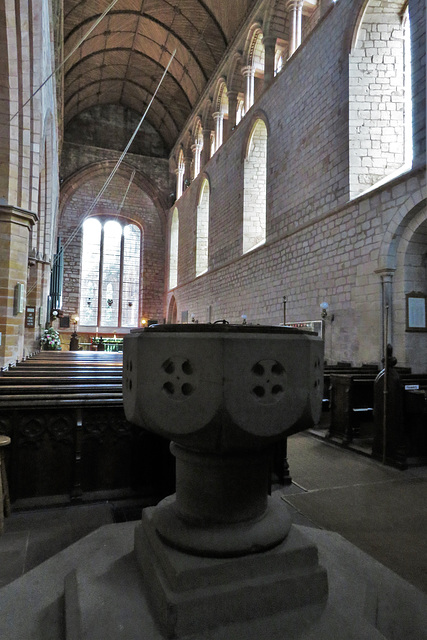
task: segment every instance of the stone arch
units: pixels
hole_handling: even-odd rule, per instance
[[[412,216],[402,235],[397,256],[397,267],[394,277],[394,288],[393,292],[394,310],[395,354],[399,361],[403,361],[406,366],[411,366],[414,373],[424,373],[427,368],[427,332],[418,332],[408,331],[406,301],[409,294],[414,292],[427,295],[427,265],[425,261],[427,256],[427,208],[425,205],[423,210]]]
[[[244,64],[250,66],[254,63],[254,56],[256,53],[256,45],[259,38],[262,43],[263,31],[262,25],[259,21],[253,23],[248,30],[243,55]]]
[[[263,78],[264,73],[264,61],[265,59],[263,41],[263,33],[262,28],[258,28],[254,33],[249,52],[248,60],[248,64],[255,69],[255,77]]]
[[[181,144],[178,151],[177,158],[176,181],[176,201],[181,197],[184,190],[185,165],[185,155],[183,145]]]
[[[380,250],[378,274],[386,274],[385,297],[385,303],[389,305],[390,326],[387,338],[393,346],[395,355],[401,366],[411,366],[415,372],[425,371],[427,364],[427,333],[415,333],[407,331],[406,322],[406,295],[414,290],[421,291],[427,295],[427,273],[423,262],[427,249],[427,199],[420,197],[419,193],[408,198],[394,215],[386,230]]]
[[[257,120],[262,120],[266,128],[267,132],[267,139],[271,134],[269,120],[265,111],[261,109],[257,109],[251,116],[247,123],[245,122],[246,129],[241,151],[241,159],[242,163],[243,163],[247,155],[248,146],[253,129]]]
[[[416,220],[426,205],[427,200],[423,195],[421,189],[406,198],[389,223],[384,233],[379,252],[378,265],[378,270],[391,269],[395,269],[397,265],[397,257],[398,247],[403,234],[407,228],[413,228],[417,223],[412,220]]]
[[[61,187],[60,202],[60,215],[61,215],[75,191],[90,180],[103,176],[108,177],[115,166],[115,162],[109,160],[90,164],[72,174],[66,179]],[[140,170],[136,170],[132,183],[145,193],[152,202],[157,212],[163,235],[164,236],[166,228],[166,213],[168,209],[168,205],[164,196],[156,187],[150,179]],[[114,176],[120,176],[129,181],[135,168],[123,161]],[[97,194],[95,192],[93,200]]]
[[[220,77],[217,81],[215,86],[212,103],[212,116],[214,124],[214,134],[213,147],[212,151],[215,152],[223,143],[227,129],[226,122],[228,118],[228,109],[227,86],[226,81],[224,77]]]
[[[265,57],[264,52],[262,25],[258,22],[254,22],[250,28],[246,40],[243,57],[246,65],[242,68],[242,72],[245,78],[245,112],[247,112],[259,98],[263,90],[264,82],[264,61]]]
[[[212,108],[213,112],[217,111],[221,111],[221,109],[225,104],[225,100],[224,95],[226,96],[228,90],[226,81],[225,77],[221,76],[216,83],[212,103]]]
[[[200,115],[197,115],[194,120],[191,131],[192,144],[191,148],[193,156],[193,180],[199,175],[201,168],[201,156],[203,149],[204,142],[202,121]]]
[[[202,141],[203,132],[202,117],[199,115],[197,115],[194,120],[192,125],[191,132],[192,141],[194,142],[199,141],[197,140]]]

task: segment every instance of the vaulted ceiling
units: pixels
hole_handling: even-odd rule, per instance
[[[254,0],[234,0],[230,2],[223,0],[117,0],[89,35],[85,36],[108,7],[112,4],[112,0],[64,0],[64,58],[75,50],[67,61],[64,70],[64,118],[65,124],[75,116],[96,105],[116,104],[129,108],[142,115],[149,104],[174,51],[175,55],[147,114],[146,119],[160,135],[167,149],[171,149],[191,112]]]

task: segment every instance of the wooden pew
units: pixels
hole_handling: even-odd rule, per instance
[[[73,501],[101,495],[103,499],[125,495],[143,494],[152,503],[174,491],[174,460],[169,451],[169,442],[127,422],[124,414],[122,396],[122,354],[92,352],[82,357],[81,352],[42,352],[35,357],[24,361],[0,376],[0,430],[11,437],[12,441],[8,457],[8,469],[12,500],[40,499],[43,503],[47,496],[61,496]]]
[[[334,365],[325,365],[324,369],[323,400],[322,408],[325,412],[331,409],[331,376],[336,374],[345,375],[353,375],[371,373],[377,374],[379,370],[378,366],[374,364],[364,364],[360,367],[356,367],[348,363],[341,362]]]
[[[373,428],[368,428],[363,434],[363,426],[367,423],[372,423],[373,419],[374,399],[374,382],[378,372],[372,371],[367,373],[363,372],[340,374],[331,374],[331,398],[330,421],[328,437],[336,439],[343,444],[349,444],[357,437],[362,436],[373,437]]]
[[[388,393],[384,397],[384,375],[379,375],[375,385],[375,435],[371,454],[376,458],[403,469],[427,463],[427,374],[400,374],[391,368],[389,375],[388,384]],[[387,408],[387,416],[384,422],[384,404]],[[407,386],[419,388],[408,390]]]

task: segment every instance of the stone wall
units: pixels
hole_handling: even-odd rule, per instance
[[[118,172],[96,207],[93,211],[93,215],[109,216],[113,218],[117,215],[121,219],[135,222],[142,230],[142,265],[141,272],[142,286],[140,294],[140,315],[147,319],[162,318],[164,293],[164,267],[165,243],[164,222],[152,200],[144,191],[136,179],[129,187],[130,175],[123,172]],[[62,209],[60,225],[64,251],[64,281],[63,310],[65,315],[78,314],[80,289],[82,236],[81,225],[95,198],[103,186],[110,173],[107,166],[101,170],[85,173],[84,178],[72,185]],[[127,190],[125,203],[121,204]]]
[[[350,199],[349,105],[349,54],[356,24],[363,3],[339,0],[325,16],[264,93],[176,203],[179,215],[178,286],[167,295],[165,315],[173,295],[177,303],[179,320],[184,310],[201,322],[207,321],[212,309],[212,320],[225,319],[239,323],[243,314],[253,323],[280,323],[283,318],[282,296],[287,295],[287,322],[320,319],[320,302],[328,301],[325,356],[328,361],[379,362],[383,351],[385,314],[384,293],[386,271],[394,291],[387,340],[392,341],[400,364],[408,364],[404,311],[405,257],[416,233],[416,242],[424,242],[425,208],[425,159],[418,155],[422,145],[420,132],[414,129],[414,169],[355,199]],[[264,245],[243,256],[242,250],[244,165],[247,140],[254,123],[261,115],[268,126],[267,158],[267,239]],[[197,196],[205,176],[210,183],[209,271],[195,278],[195,259]],[[411,28],[416,35],[424,12],[420,2],[410,2]],[[417,78],[426,58],[413,57],[413,79]],[[422,119],[419,98],[413,105],[414,123]],[[427,369],[427,358],[425,354],[415,362],[415,370]],[[426,355],[426,334],[419,333],[417,345]],[[419,41],[415,35],[414,48]]]
[[[18,3],[3,3],[0,12],[0,58],[2,65],[0,72],[0,331],[0,367],[6,366],[39,348],[40,333],[45,321],[49,276],[57,224],[59,183],[58,178],[58,146],[55,78],[50,76],[56,63],[53,42],[53,30],[50,0],[40,0],[35,7],[29,0]],[[14,292],[17,284],[23,284],[25,293],[24,312],[16,312],[14,305]],[[36,307],[35,327],[25,327],[25,309],[27,305]]]
[[[66,142],[88,145],[104,149],[108,148],[117,150],[121,152],[126,147],[141,119],[142,114],[137,114],[133,110],[117,105],[107,105],[94,106],[77,115],[67,124],[65,138]],[[164,145],[159,135],[148,122],[144,120],[130,148],[130,153],[153,157],[167,157]]]

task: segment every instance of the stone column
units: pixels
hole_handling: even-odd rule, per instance
[[[190,185],[191,181],[191,177],[192,157],[188,156],[187,155],[184,159],[184,190]]]
[[[203,147],[201,153],[201,170],[206,165],[210,158],[211,139],[212,131],[209,129],[203,129]]]
[[[215,124],[215,150],[216,152],[223,142],[223,114],[220,112],[216,112],[212,114]]]
[[[237,100],[238,95],[237,91],[228,91],[228,125],[227,138],[230,136],[236,125]]]
[[[276,45],[276,37],[272,36],[267,36],[263,38],[264,52],[265,52],[264,59],[264,90],[270,85],[274,78],[275,57]]]
[[[180,165],[176,171],[175,170],[176,176],[176,200],[178,200],[181,196],[183,192],[184,168],[185,169],[184,165]]]
[[[202,147],[202,144],[199,142],[197,142],[193,145],[192,145],[191,149],[193,153],[193,179],[197,177],[199,175],[200,171],[200,159]]]
[[[381,357],[384,358],[386,351],[386,345],[389,344],[393,345],[393,325],[392,321],[393,311],[393,298],[392,294],[393,288],[393,276],[396,269],[389,268],[386,268],[375,271],[379,274],[381,281],[381,334],[382,338]]]
[[[291,27],[289,49],[289,57],[291,57],[301,43],[302,21],[302,12],[303,0],[289,0],[287,5],[287,9],[291,12]]]
[[[0,330],[1,334],[0,357],[0,366],[3,367],[23,356],[25,310],[19,313],[15,308],[14,301],[15,288],[17,284],[23,284],[26,296],[27,280],[28,258],[30,230],[37,221],[37,214],[11,205],[0,205]]]
[[[246,80],[245,103],[245,114],[251,108],[254,102],[254,79],[255,71],[254,67],[250,66],[242,67],[242,72]]]

